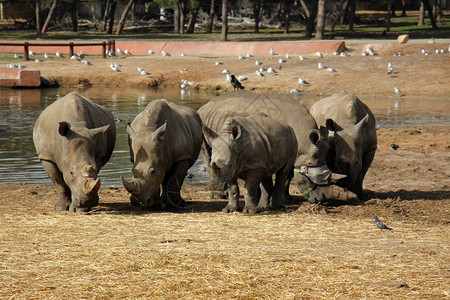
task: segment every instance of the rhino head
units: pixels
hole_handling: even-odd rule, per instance
[[[338,174],[335,174],[331,172],[327,165],[328,137],[328,132],[327,128],[321,126],[320,129],[312,129],[306,132],[302,144],[299,140],[299,146],[300,150],[294,168],[294,179],[302,195],[307,198],[310,203],[320,203],[326,200],[325,193],[321,190],[320,186],[326,186],[343,177]]]
[[[226,120],[226,121],[219,134],[216,133],[206,126],[203,126],[203,132],[205,136],[210,142],[212,150],[211,158],[210,162],[211,172],[214,177],[219,178],[219,180],[225,183],[230,182],[236,178],[237,169],[239,161],[238,141],[241,137],[242,131],[240,125],[233,119]]]
[[[369,119],[369,115],[367,113],[355,126],[343,128],[332,119],[326,119],[326,125],[330,133],[330,147],[327,159],[329,165],[333,172],[347,175],[347,177],[342,179],[337,182],[338,185],[344,187],[354,187],[358,176],[360,173],[363,166],[363,145],[361,145],[362,136],[364,133],[365,127],[368,123]]]
[[[95,157],[95,141],[108,130],[110,125],[92,129],[89,129],[84,126],[73,126],[66,122],[60,122],[58,132],[64,139],[67,143],[64,145],[62,155],[63,159],[63,163],[60,167],[64,180],[71,190],[71,198],[72,203],[70,209],[80,211],[87,211],[92,207],[98,205],[99,200],[98,193],[101,183],[97,177],[99,170],[96,163]]]
[[[128,123],[126,129],[131,141],[131,160],[133,164],[132,171],[132,180],[130,183],[121,176],[121,181],[125,188],[131,195],[130,199],[132,204],[146,206],[150,207],[159,204],[160,196],[160,187],[165,177],[167,146],[166,136],[167,120],[164,124],[152,132],[146,130],[135,132]]]

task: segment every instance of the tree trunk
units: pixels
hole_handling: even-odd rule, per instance
[[[433,14],[432,6],[430,4],[429,0],[421,0],[423,3],[428,12],[430,20],[431,20],[433,30],[434,29],[438,29],[438,27],[436,23],[436,21]]]
[[[79,4],[79,0],[73,0],[72,13],[72,30],[73,32],[77,32],[78,30],[78,16],[79,18],[78,12]]]
[[[181,4],[177,3],[174,8],[174,33],[178,34],[179,32],[180,34],[180,5]]]
[[[255,33],[259,33],[259,29],[260,21],[262,6],[262,0],[253,0],[255,1],[250,1],[252,2],[254,19],[255,20],[254,31]]]
[[[442,9],[442,4],[441,0],[435,0],[435,17],[436,21],[439,20],[441,20],[443,16]]]
[[[418,22],[417,26],[424,26],[424,20],[425,14],[424,5],[422,1],[420,4],[420,8]]]
[[[103,16],[103,28],[102,26],[103,31],[106,31],[107,29],[107,21],[109,20],[111,9],[111,5],[113,0],[108,0],[106,1],[105,10]]]
[[[392,7],[392,0],[387,0],[387,8],[386,25],[386,32],[390,32],[391,15]]]
[[[325,24],[325,10],[326,0],[319,0],[318,3],[317,21],[316,28],[316,34],[315,39],[323,39],[323,36]]]
[[[114,0],[113,1],[111,5],[109,20],[108,30],[107,32],[108,34],[112,34],[113,30],[114,23],[115,19],[115,12],[117,4],[118,3]]]
[[[314,31],[314,27],[315,21],[317,15],[317,11],[318,5],[317,1],[314,1],[313,5],[310,10],[310,15],[308,19],[305,31],[305,37],[310,38],[311,38]]]
[[[348,0],[346,1],[345,2],[345,8],[343,12],[345,12],[341,15],[340,24],[342,25],[346,23],[349,19],[349,17],[348,17],[350,9],[351,3],[352,0]]]
[[[406,0],[401,0],[401,2],[402,12],[401,17],[406,17]]]
[[[336,15],[335,19],[333,21],[331,28],[331,32],[334,32],[335,27],[337,23],[341,16],[344,2],[344,0],[340,0]]]
[[[36,0],[35,6],[35,10],[36,26],[37,35],[41,35],[41,21],[40,17],[41,11],[41,0]]]
[[[310,10],[309,9],[304,1],[305,0],[298,0],[299,4],[299,6],[301,6],[303,10],[304,11],[307,18],[309,18],[310,14]]]
[[[207,33],[212,33],[214,27],[215,13],[215,8],[216,2],[215,0],[211,0],[211,4],[210,12],[208,20],[207,29]]]
[[[356,0],[349,0],[350,4],[351,4],[350,7],[349,26],[349,30],[352,31],[354,30],[354,21],[356,6]]]
[[[228,13],[228,0],[222,0],[222,22],[221,37],[221,41],[227,41],[228,29],[228,23],[227,19]]]
[[[284,34],[288,34],[289,33],[290,21],[291,6],[291,2],[292,1],[288,0],[285,3],[285,15],[284,17],[285,19]]]
[[[180,12],[180,20],[179,24],[180,26],[179,33],[183,34],[184,32],[185,34],[185,30],[186,14],[186,6],[184,0],[181,5]]]
[[[54,0],[51,6],[47,17],[42,29],[42,34],[44,34],[46,33],[50,23],[53,15],[56,8],[57,2],[57,0]]]
[[[130,0],[124,10],[120,19],[118,26],[116,30],[116,34],[118,35],[122,33],[128,13],[134,3],[135,0]]]
[[[195,28],[195,24],[196,22],[199,9],[199,7],[193,9],[187,26],[186,33],[192,34],[193,33],[194,33]]]

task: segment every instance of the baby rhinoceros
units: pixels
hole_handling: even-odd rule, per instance
[[[38,155],[44,169],[57,188],[58,200],[54,205],[55,210],[88,211],[99,203],[98,191],[100,187],[100,179],[96,179],[100,168],[108,162],[114,149],[116,133],[114,119],[111,113],[107,109],[76,93],[72,92],[48,106],[40,115],[35,124],[33,132],[33,140]]]
[[[131,196],[130,200],[133,205],[158,208],[178,208],[184,205],[184,201],[179,193],[188,170],[197,160],[203,139],[200,116],[194,110],[176,104],[164,99],[159,99],[149,103],[142,113],[137,115],[133,121],[126,126],[126,130],[129,135],[130,157],[133,164],[132,171],[133,177],[131,183],[121,177],[122,183]]]
[[[228,184],[229,203],[222,211],[226,212],[233,212],[238,210],[237,203],[239,196],[238,178],[245,180],[244,191],[245,206],[243,212],[254,214],[264,209],[270,208],[275,209],[283,207],[284,203],[289,201],[288,187],[290,179],[289,175],[296,159],[297,149],[297,140],[293,129],[288,125],[274,120],[265,115],[252,115],[245,117],[241,116],[227,117],[220,131],[216,133],[206,126],[202,127],[205,138],[212,149],[212,153],[210,162],[211,170],[219,179]],[[275,172],[276,176],[275,183],[273,185],[272,176]],[[261,195],[258,203],[258,194],[261,183]],[[269,199],[272,194],[272,199],[269,206]]]

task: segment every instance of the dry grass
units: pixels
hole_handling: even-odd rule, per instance
[[[225,214],[220,212],[226,202],[209,200],[205,185],[183,186],[185,198],[193,204],[185,211],[176,213],[143,211],[130,207],[127,193],[122,189],[102,188],[100,194],[101,204],[95,211],[85,214],[54,211],[52,206],[57,197],[53,187],[10,184],[0,186],[0,299],[106,299],[110,298],[205,299],[442,299],[450,297],[449,266],[449,220],[450,202],[447,172],[431,174],[424,166],[435,168],[449,153],[447,144],[440,146],[420,161],[421,153],[413,150],[416,135],[410,137],[408,143],[412,150],[389,152],[385,137],[390,133],[401,137],[401,129],[387,129],[380,133],[380,151],[368,176],[366,187],[378,186],[372,193],[373,199],[360,206],[343,205],[335,207],[314,206],[299,200],[282,212],[271,212],[250,216],[241,213]],[[405,160],[419,164],[415,183],[405,180],[401,191],[396,188],[409,173]],[[381,231],[376,228],[372,219],[373,213],[395,231]],[[399,168],[389,177],[377,175],[396,164]],[[430,127],[438,137],[448,131],[448,127]],[[383,159],[398,154],[397,161],[390,159],[386,167]],[[424,184],[428,180],[436,180],[436,185]]]

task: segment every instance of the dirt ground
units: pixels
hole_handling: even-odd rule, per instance
[[[285,58],[285,52],[278,56],[261,58],[255,57],[243,60],[233,57],[180,56],[175,54],[169,57],[163,57],[158,54],[143,56],[121,56],[114,58],[86,57],[93,64],[89,66],[67,59],[47,59],[42,63],[30,62],[26,63],[27,67],[41,70],[41,76],[50,82],[62,85],[128,85],[148,87],[164,87],[179,88],[182,79],[196,82],[191,88],[219,90],[233,90],[221,70],[227,69],[236,76],[243,75],[249,77],[243,84],[247,90],[287,93],[292,89],[297,88],[308,94],[319,94],[328,95],[342,90],[360,95],[390,95],[395,96],[394,87],[398,87],[404,95],[443,97],[450,97],[450,56],[448,44],[415,43],[401,44],[393,41],[380,43],[345,43],[351,56],[342,57],[329,54],[321,58],[311,55],[305,55],[306,60],[300,61],[297,53],[289,53],[290,59]],[[261,62],[264,68],[272,67],[277,71],[277,75],[266,74],[265,79],[254,74],[259,67],[254,64],[257,59]],[[337,73],[330,73],[317,67],[319,62],[335,69]],[[368,46],[378,55],[366,57],[360,55]],[[121,72],[114,72],[109,67],[111,63],[119,63]],[[387,65],[390,61],[394,68],[393,74],[387,76]],[[138,66],[144,68],[151,75],[141,75],[137,70]],[[303,86],[298,83],[299,76],[307,81],[309,85]],[[447,54],[435,55],[435,49],[444,49]],[[286,60],[279,72],[279,58]],[[432,55],[426,56],[420,52],[423,48]],[[397,52],[401,52],[404,56],[393,56]],[[215,65],[215,61],[220,61],[224,65]]]
[[[122,187],[102,188],[100,192],[100,205],[88,214],[53,211],[56,192],[53,187],[22,184],[0,184],[0,299],[69,299],[125,298],[250,299],[260,298],[279,299],[450,299],[450,233],[449,229],[450,205],[450,126],[436,126],[382,128],[378,130],[378,150],[363,185],[371,199],[358,205],[336,201],[323,205],[312,205],[302,199],[295,187],[290,188],[295,201],[283,211],[267,212],[252,216],[239,213],[225,214],[220,211],[226,204],[224,200],[210,200],[206,184],[184,185],[182,194],[189,203],[185,211],[173,212],[146,211],[131,207],[127,193]],[[94,59],[92,68],[71,61],[49,62],[55,66],[41,68],[44,77],[66,84],[81,83],[157,85],[178,88],[181,78],[197,81],[196,88],[229,89],[221,70],[228,67],[235,75],[248,74],[249,80],[243,84],[250,89],[281,92],[298,87],[297,78],[302,77],[312,83],[302,89],[307,93],[328,94],[344,89],[358,94],[393,95],[393,86],[398,86],[405,95],[446,97],[450,96],[450,54],[424,56],[419,52],[422,47],[431,53],[433,45],[393,45],[373,45],[379,56],[362,58],[359,54],[365,45],[358,45],[350,57],[327,56],[320,60],[310,56],[308,61],[299,61],[296,56],[284,64],[280,75],[261,79],[254,77],[255,65],[232,58],[219,58],[225,65],[215,66],[215,58],[171,57],[130,57],[120,60],[123,72],[115,75],[109,68],[110,60]],[[394,231],[380,231],[374,224],[373,215],[377,216]],[[330,74],[316,68],[319,61],[336,69],[337,73]],[[153,73],[146,78],[134,71],[139,64]],[[388,60],[394,65],[394,76],[385,75]],[[392,53],[400,50],[406,55],[395,58]],[[401,147],[395,151],[389,146],[395,142]],[[271,58],[263,58],[264,65],[271,65]]]

